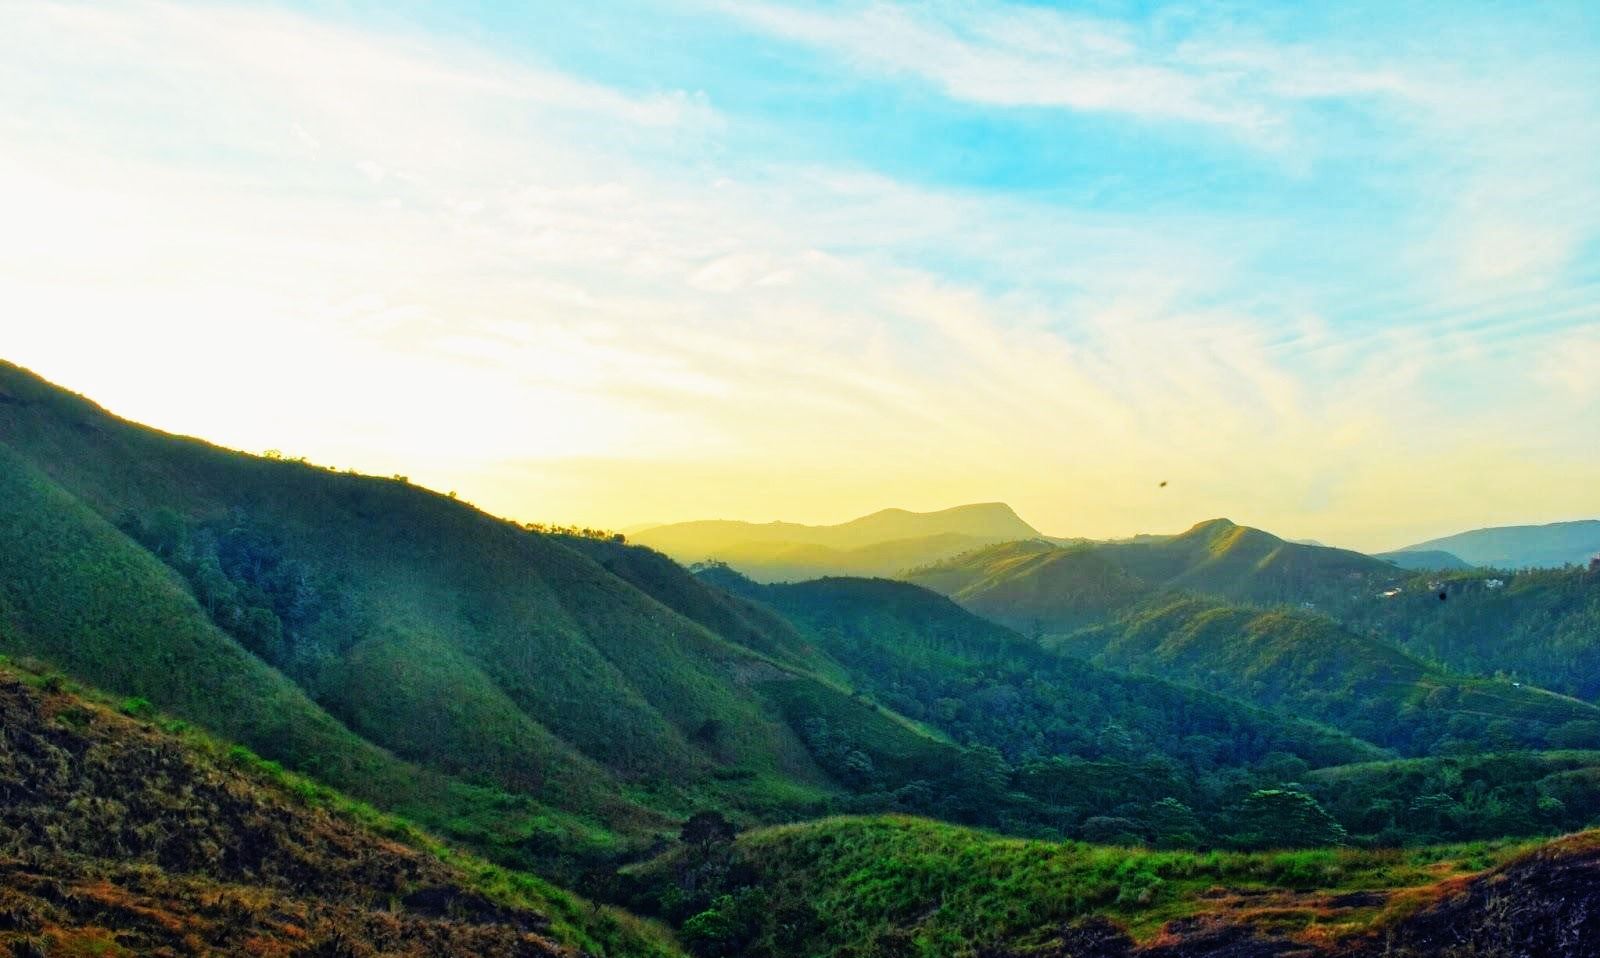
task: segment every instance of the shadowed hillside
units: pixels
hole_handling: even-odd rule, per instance
[[[1152,584],[1207,593],[1255,603],[1302,603],[1329,594],[1345,594],[1369,581],[1380,581],[1395,574],[1392,566],[1374,557],[1347,550],[1290,542],[1263,531],[1219,519],[1200,523],[1178,536],[1152,541],[1104,544],[1097,550],[1131,575]]]
[[[1187,845],[1232,841],[1234,829],[1226,805],[1252,786],[1272,786],[1306,768],[1347,762],[1377,753],[1373,746],[1319,726],[1251,708],[1224,698],[1149,677],[1120,675],[1042,649],[1037,643],[971,614],[941,596],[911,585],[885,580],[834,578],[799,584],[757,585],[725,567],[711,567],[700,574],[782,611],[848,670],[852,681],[875,701],[938,729],[959,742],[991,751],[987,769],[974,764],[966,776],[934,787],[933,813],[949,821],[984,822],[986,809],[1007,829],[1020,834],[1095,836],[1163,828],[1162,810],[1149,803],[1166,798],[1186,823],[1172,830],[1173,840]]]

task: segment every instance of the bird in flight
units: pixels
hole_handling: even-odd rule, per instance
[[[1159,482],[1159,488],[1165,488],[1168,484],[1167,480],[1163,480]]]

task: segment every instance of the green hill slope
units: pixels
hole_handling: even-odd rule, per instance
[[[1587,745],[1597,742],[1590,706],[1534,688],[1470,678],[1467,673],[1493,674],[1516,662],[1518,674],[1558,679],[1563,690],[1586,692],[1578,677],[1598,649],[1591,622],[1600,604],[1584,573],[1568,570],[1561,581],[1496,590],[1485,586],[1483,573],[1460,573],[1462,585],[1430,588],[1430,579],[1358,553],[1296,543],[1215,519],[1172,537],[1060,547],[1037,541],[993,546],[907,573],[908,579],[943,591],[974,612],[1043,638],[1051,648],[1108,666],[1203,688],[1283,713],[1316,719],[1369,741],[1417,755],[1447,750]],[[1494,654],[1511,625],[1525,640]],[[1425,664],[1388,638],[1458,670]]]
[[[1509,572],[1481,571],[1417,574],[1398,583],[1399,593],[1375,602],[1364,598],[1342,604],[1328,603],[1327,610],[1353,629],[1375,632],[1390,637],[1415,654],[1466,673],[1507,676],[1592,701],[1600,700],[1600,572],[1577,568]]]
[[[892,540],[846,549],[814,544],[787,542],[744,542],[715,550],[716,561],[724,561],[761,581],[790,582],[835,575],[871,577],[892,575],[903,570],[960,554],[991,541],[988,537],[951,533]]]
[[[1127,806],[1134,795],[1173,796],[1198,816],[1190,843],[1222,834],[1222,793],[1249,783],[1276,784],[1286,769],[1343,763],[1353,756],[1376,754],[1375,747],[1322,727],[1266,713],[1217,696],[1146,677],[1120,675],[1048,652],[1022,636],[975,616],[929,590],[894,581],[835,578],[790,585],[759,585],[722,566],[701,574],[778,608],[847,669],[852,683],[873,701],[929,725],[964,744],[993,750],[987,767],[970,766],[960,774],[933,779],[932,803],[910,808],[948,820],[1000,825],[1015,833],[1088,835],[1097,817],[1141,815]]]
[[[1197,591],[1255,603],[1290,603],[1315,602],[1325,595],[1343,595],[1368,582],[1379,582],[1395,575],[1394,567],[1376,558],[1348,550],[1289,542],[1263,531],[1218,519],[1200,523],[1180,535],[1160,540],[1104,544],[1096,550],[1130,574],[1153,585]]]
[[[1001,544],[976,550],[947,561],[909,571],[902,578],[951,597],[975,613],[1031,635],[1066,632],[1102,620],[1150,594],[1152,587],[1123,568],[1094,545],[1058,547],[1036,540]]]
[[[1309,771],[1301,780],[1304,788],[1324,805],[1352,836],[1381,846],[1561,833],[1600,824],[1600,751],[1531,751],[1521,752],[1372,762]]]
[[[1459,672],[1480,675],[1504,675],[1592,701],[1600,698],[1600,573],[1583,566],[1515,571],[1475,569],[1448,553],[1425,551],[1420,547],[1371,559],[1338,550],[1282,543],[1273,536],[1218,521],[1201,524],[1182,536],[1151,543],[1092,547],[1109,562],[1161,588],[1185,588],[1247,602],[1315,607],[1362,634],[1376,634],[1423,658]],[[964,604],[1012,622],[1042,606],[985,599],[999,585],[993,582],[960,596]],[[918,573],[918,579],[945,585],[941,570],[962,564],[964,557]],[[1584,534],[1585,523],[1568,523],[1558,531],[1568,538]],[[1493,542],[1499,530],[1484,530],[1484,541]],[[1374,564],[1377,559],[1397,560],[1389,569]],[[1043,621],[1049,626],[1051,609],[1045,604]]]
[[[1258,744],[1257,756],[1273,749],[1295,751],[1316,764],[1330,764],[1371,749],[1328,731],[1245,710],[1217,698],[1159,682],[1130,678],[1047,653],[1025,637],[978,617],[929,590],[888,580],[833,578],[788,585],[745,585],[746,592],[790,616],[850,673],[851,678],[903,714],[919,717],[959,738],[994,745],[1016,760],[1059,754],[1096,754],[1105,746],[1099,733],[1112,726],[1123,727],[1130,736],[1149,736],[1137,748],[1178,753],[1183,736],[1233,730]],[[1018,713],[1005,709],[1019,695],[1035,700],[1030,705],[1046,709],[1056,742],[1048,735],[1027,747],[1031,734]],[[992,726],[990,733],[980,735],[958,717],[942,717],[939,703],[965,683],[975,690],[958,692],[959,699],[985,698],[956,713]],[[1194,725],[1174,728],[1165,721],[1180,716]],[[1076,736],[1061,722],[1079,725]]]
[[[1357,552],[1286,541],[1265,532],[1218,519],[1203,522],[1176,536],[1141,536],[1132,540],[1056,546],[1041,540],[1008,543],[980,549],[906,572],[903,577],[955,598],[965,606],[1018,629],[1059,634],[1108,617],[1162,590],[1188,590],[1255,604],[1320,605],[1366,599],[1407,574],[1394,565]]]
[[[849,700],[847,694],[806,670],[826,664],[764,642],[757,612],[708,608],[703,595],[673,595],[670,576],[652,593],[609,571],[561,538],[531,532],[401,481],[334,473],[301,463],[255,458],[127,423],[12,366],[0,367],[0,454],[14,523],[42,526],[34,537],[6,536],[0,546],[0,582],[6,583],[6,649],[47,658],[123,694],[141,695],[310,773],[400,759],[485,790],[490,802],[516,809],[521,796],[586,821],[602,840],[607,827],[644,841],[675,818],[708,805],[753,816],[790,815],[842,791],[839,782],[819,765],[800,730],[811,708]],[[514,857],[533,854],[549,842],[536,815],[500,815],[438,795],[423,817]],[[364,797],[387,803],[407,792],[364,770],[336,779]],[[853,718],[902,748],[907,725],[872,712]]]
[[[392,787],[406,771],[389,756],[356,738],[314,704],[291,682],[252,656],[208,620],[179,577],[93,512],[0,445],[0,571],[0,652],[39,655],[108,689],[159,699],[181,714],[210,721],[235,739],[316,770],[341,785],[367,780]]]
[[[1581,701],[1505,681],[1466,678],[1425,664],[1384,641],[1352,632],[1326,617],[1297,611],[1267,611],[1176,593],[1160,597],[1124,613],[1113,622],[1054,640],[1054,647],[1107,665],[1191,684],[1289,714],[1312,717],[1357,736],[1413,755],[1441,751],[1572,744],[1587,747],[1600,746],[1600,727],[1592,726],[1600,710]]]

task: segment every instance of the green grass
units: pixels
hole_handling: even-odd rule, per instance
[[[653,901],[687,927],[702,909],[720,910],[744,923],[731,937],[751,952],[778,956],[868,954],[894,940],[917,956],[965,956],[986,945],[1044,945],[1066,924],[1092,915],[1113,919],[1138,939],[1150,939],[1166,922],[1217,908],[1225,898],[1254,894],[1272,901],[1272,929],[1307,936],[1351,934],[1416,907],[1415,895],[1382,895],[1359,908],[1335,907],[1326,896],[1359,891],[1385,893],[1433,886],[1446,879],[1480,871],[1514,857],[1528,845],[1500,842],[1399,851],[1170,852],[1002,838],[988,833],[906,817],[836,818],[742,835],[730,849],[706,857],[687,849],[638,869],[643,900]],[[713,882],[685,890],[684,882]]]
[[[1059,633],[1098,622],[1150,594],[1151,587],[1110,560],[1095,546],[1085,545],[1062,548],[1035,540],[1002,544],[970,552],[951,560],[909,571],[901,578],[949,596],[970,610],[1033,637],[1044,631]]]

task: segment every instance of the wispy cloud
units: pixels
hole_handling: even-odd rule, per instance
[[[1347,255],[1348,225],[1258,200],[1233,206],[1103,208],[1025,193],[929,185],[861,166],[762,154],[743,139],[756,124],[697,86],[644,90],[422,30],[364,29],[273,8],[131,3],[13,6],[0,44],[0,290],[7,355],[110,402],[119,412],[250,448],[287,445],[324,462],[413,475],[516,515],[621,523],[705,512],[831,518],[895,501],[912,507],[1003,496],[1061,531],[1108,533],[1176,526],[1216,511],[1335,539],[1389,480],[1409,481],[1393,462],[1408,447],[1437,462],[1465,462],[1485,428],[1516,432],[1462,381],[1535,369],[1536,343],[1586,319],[1551,325],[1543,306],[1583,307],[1567,270],[1594,223],[1583,207],[1524,237],[1492,225],[1518,206],[1504,189],[1516,152],[1471,155],[1426,197],[1429,211],[1461,212],[1462,236],[1403,221]],[[764,33],[838,53],[867,72],[912,77],[969,102],[1081,110],[1270,137],[1305,126],[1292,104],[1329,97],[1379,97],[1437,117],[1459,108],[1426,73],[1257,43],[1164,39],[1145,27],[1008,7],[860,7],[825,13],[766,4],[726,10]],[[1583,382],[1587,339],[1570,340],[1537,375],[1542,395]],[[1474,323],[1504,328],[1524,314],[1537,334],[1504,357]],[[1412,503],[1417,526],[1445,521],[1461,500]],[[1527,463],[1582,437],[1569,422],[1543,436]],[[1440,143],[1478,142],[1460,120],[1429,120]],[[1463,268],[1482,275],[1484,287],[1452,299]],[[1441,327],[1455,331],[1448,349],[1429,339]],[[1154,500],[1155,478],[1178,480]],[[1308,507],[1307,488],[1331,490]]]
[[[924,79],[956,99],[1006,106],[1059,107],[1219,125],[1257,135],[1276,124],[1277,119],[1265,104],[1238,97],[1224,73],[1198,70],[1173,58],[1152,56],[1124,26],[1035,8],[980,9],[972,6],[915,6],[872,4],[840,12],[758,2],[726,4],[722,10],[765,32],[829,51],[860,66]]]

